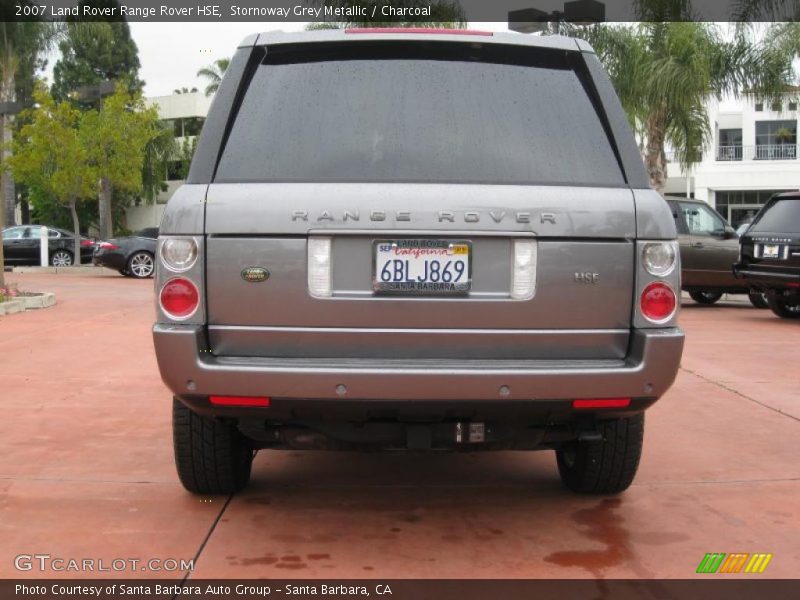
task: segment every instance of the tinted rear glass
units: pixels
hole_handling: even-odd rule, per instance
[[[158,228],[145,228],[133,234],[134,236],[147,238],[158,239]]]
[[[783,200],[771,201],[762,211],[748,230],[748,233],[800,233],[800,199],[785,199]]]
[[[535,57],[533,52],[510,47],[485,49],[467,44],[341,44],[314,51],[305,46],[293,52],[269,49],[265,60],[254,73],[223,151],[215,180],[219,182],[386,182],[539,183],[612,186],[625,182],[597,112],[565,52]]]

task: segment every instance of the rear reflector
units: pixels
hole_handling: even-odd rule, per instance
[[[419,27],[411,28],[393,27],[395,28],[349,28],[345,30],[346,34],[430,34],[486,36],[493,36],[493,32],[486,31],[436,28],[423,28]]]
[[[251,397],[229,396],[210,396],[210,400],[211,404],[221,406],[257,407],[270,407],[270,398],[266,397]]]
[[[623,408],[629,406],[631,401],[630,398],[608,398],[604,399],[577,399],[572,401],[573,408],[580,409],[615,408]]]

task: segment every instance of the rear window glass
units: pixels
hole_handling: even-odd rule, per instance
[[[149,238],[156,239],[158,238],[158,228],[146,228],[134,233],[134,236],[139,237]]]
[[[748,233],[756,233],[760,232],[769,233],[800,233],[800,199],[784,199],[770,202],[761,212],[748,230]]]
[[[480,50],[480,46],[445,44],[447,50],[435,49],[436,44],[379,46],[361,43],[330,46],[326,50],[268,51],[264,62],[255,70],[224,149],[215,178],[218,182],[395,182],[526,184],[622,185],[625,181],[601,121],[578,75],[570,66],[564,52],[546,57],[521,59],[520,51],[512,48]]]

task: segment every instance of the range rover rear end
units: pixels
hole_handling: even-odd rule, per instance
[[[210,110],[186,184],[171,199],[160,227],[155,344],[161,375],[174,395],[173,417],[176,463],[183,486],[196,493],[232,493],[247,484],[253,452],[262,448],[454,450],[555,449],[563,482],[576,492],[609,493],[622,491],[633,481],[642,447],[643,412],[673,384],[684,339],[677,323],[680,266],[673,218],[664,200],[651,189],[618,99],[591,48],[581,40],[461,31],[424,32],[349,30],[251,36],[238,48]]]

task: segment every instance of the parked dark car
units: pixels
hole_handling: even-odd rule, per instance
[[[769,307],[777,315],[783,318],[800,318],[800,192],[790,192],[773,196],[756,216],[753,222],[741,239],[741,258],[733,267],[734,274],[752,287],[765,293]]]
[[[156,254],[156,249],[158,234],[158,228],[146,228],[129,236],[114,238],[98,243],[92,260],[94,264],[113,269],[126,276],[141,278],[152,277],[154,270],[154,258]]]
[[[40,265],[40,225],[21,225],[9,227],[3,230],[3,241],[4,261],[5,265]],[[71,266],[74,262],[74,233],[58,228],[47,226],[48,236],[49,264],[53,266]],[[95,242],[89,238],[81,236],[80,247],[80,263],[86,263],[91,262]]]
[[[701,304],[713,304],[719,300],[724,293],[735,294],[747,294],[752,304],[759,308],[767,308],[767,303],[764,295],[754,289],[745,281],[734,277],[731,267],[739,258],[739,238],[736,232],[723,217],[704,201],[692,199],[668,199],[667,200],[672,210],[679,236],[682,280],[682,290],[687,291],[692,299]]]

